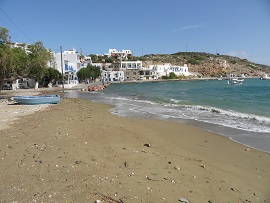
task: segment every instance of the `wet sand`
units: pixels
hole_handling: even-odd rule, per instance
[[[192,203],[201,202],[270,202],[270,158],[269,154],[248,148],[223,137],[200,129],[177,123],[163,121],[123,118],[108,113],[110,106],[85,100],[62,98],[60,103],[56,105],[49,105],[33,113],[34,106],[8,105],[1,105],[1,117],[8,115],[12,112],[4,110],[10,108],[28,108],[29,114],[10,123],[9,128],[0,127],[0,196],[1,202],[94,202],[98,200],[106,202],[178,202],[181,197]]]

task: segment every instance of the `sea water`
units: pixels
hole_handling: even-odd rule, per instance
[[[106,103],[112,105],[111,113],[115,114],[119,116],[141,118],[168,120],[183,123],[201,128],[229,138],[237,142],[262,151],[270,152],[270,80],[249,79],[245,79],[242,85],[228,85],[226,80],[203,80],[181,81],[155,82],[146,82],[130,83],[112,84],[103,91],[93,93],[85,92],[72,92],[66,93],[65,97],[86,98],[94,101]]]

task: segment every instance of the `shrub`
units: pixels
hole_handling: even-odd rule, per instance
[[[199,65],[200,63],[200,62],[193,58],[191,58],[186,62],[191,64],[194,65]]]

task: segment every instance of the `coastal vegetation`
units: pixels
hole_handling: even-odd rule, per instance
[[[44,79],[45,77],[48,81],[48,87],[51,87],[54,82],[61,79],[62,75],[57,69],[49,67],[50,68],[46,68],[44,72]]]
[[[94,80],[100,76],[101,74],[101,73],[100,69],[96,67],[89,64],[88,64],[86,68],[81,68],[77,73],[78,78],[80,81],[82,80],[91,79],[89,80]]]
[[[162,79],[186,79],[186,76],[182,75],[178,76],[174,73],[172,72],[168,75],[170,76],[162,76]]]
[[[56,73],[48,72],[47,67],[48,69],[48,61],[53,67],[54,62],[53,56],[50,51],[46,49],[41,41],[36,42],[32,44],[27,45],[22,43],[20,46],[12,48],[10,39],[9,32],[6,28],[0,27],[0,87],[3,85],[6,79],[10,80],[15,82],[16,79],[29,77],[36,81],[36,88],[38,88],[38,84],[40,80],[42,80],[45,76],[49,76],[50,80],[56,79],[60,77]]]

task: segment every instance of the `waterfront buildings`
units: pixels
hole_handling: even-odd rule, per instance
[[[65,88],[71,88],[79,83],[77,73],[81,68],[86,68],[88,64],[95,66],[101,70],[101,75],[100,80],[105,82],[114,81],[123,81],[146,80],[157,80],[165,76],[169,76],[169,74],[173,72],[177,76],[189,76],[188,67],[186,64],[183,66],[178,66],[172,65],[168,63],[156,65],[143,66],[143,62],[138,60],[131,61],[132,56],[132,52],[128,50],[117,51],[116,49],[109,49],[109,53],[103,55],[109,58],[113,58],[114,63],[106,63],[105,60],[98,63],[93,63],[91,56],[84,56],[80,53],[77,52],[75,48],[71,50],[66,50],[61,53],[53,53],[55,59],[56,69],[62,74],[62,66],[65,80]],[[12,44],[13,47],[22,46],[27,50],[27,45],[16,43]],[[58,81],[56,85],[62,85]],[[62,58],[62,64],[61,61],[61,56]]]

